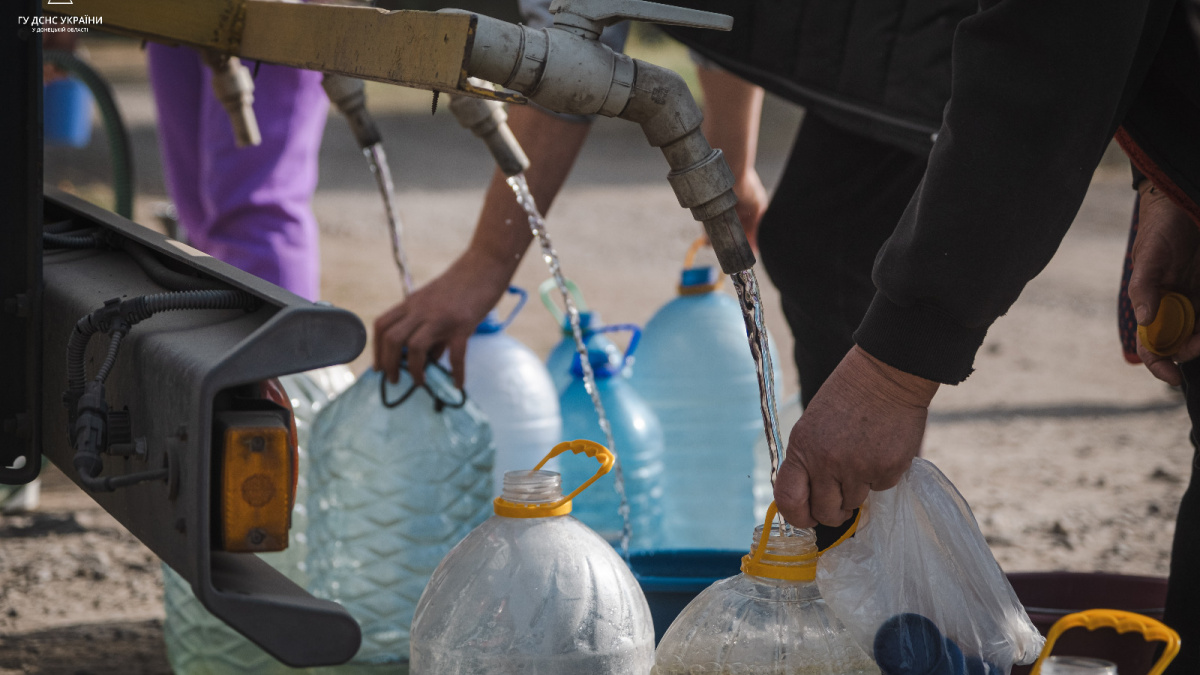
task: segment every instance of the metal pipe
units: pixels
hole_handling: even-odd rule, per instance
[[[530,162],[507,124],[507,113],[500,102],[465,96],[455,96],[451,98],[450,108],[461,126],[470,130],[484,141],[501,171],[507,176],[514,176],[528,169]],[[486,86],[482,81],[476,81],[475,86]]]
[[[682,78],[672,71],[616,53],[589,36],[596,31],[584,31],[573,25],[537,30],[478,15],[475,42],[468,59],[467,74],[519,91],[541,106],[559,113],[599,114],[638,122],[651,145],[661,149],[671,168],[668,179],[679,201],[705,228],[724,273],[732,274],[751,268],[756,262],[735,210],[734,177],[720,150],[712,149],[700,130],[703,115]]]

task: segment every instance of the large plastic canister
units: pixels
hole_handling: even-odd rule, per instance
[[[571,363],[578,352],[570,319],[566,312],[559,308],[552,296],[558,289],[554,278],[544,281],[539,288],[539,293],[543,303],[561,329],[562,338],[550,353],[546,361],[546,365],[558,394],[561,395],[574,379],[571,373]],[[579,313],[579,320],[582,336],[588,349],[601,349],[608,355],[610,365],[617,366],[623,362],[622,350],[601,333],[595,331],[603,324],[598,312],[589,310],[576,283],[566,279],[565,284]]]
[[[601,462],[601,469],[564,498],[559,474],[542,470],[545,459],[532,470],[506,473],[504,494],[494,502],[495,515],[469,534],[439,565],[420,599],[412,625],[412,675],[610,675],[647,674],[653,662],[654,636],[648,603],[628,567],[608,542],[570,515],[574,498],[612,467],[613,457],[603,446],[583,439],[556,445],[546,459],[568,450],[594,457]],[[565,458],[564,467],[583,463]]]
[[[509,293],[519,296],[518,302],[503,321],[493,309],[479,325],[474,335],[468,340],[465,362],[465,392],[487,417],[491,427],[496,452],[493,473],[493,496],[500,496],[505,472],[533,466],[546,450],[561,439],[561,421],[557,391],[546,367],[535,353],[505,331],[525,303],[528,294],[520,288],[510,286]],[[549,466],[550,471],[557,468],[557,464]]]
[[[755,528],[750,553],[742,559],[742,573],[714,583],[687,605],[663,636],[657,648],[652,675],[721,675],[729,673],[832,675],[877,675],[880,670],[821,599],[815,579],[818,554],[815,535],[811,529],[782,528],[773,521],[776,513],[773,503],[763,524]]]
[[[631,324],[602,327],[600,332],[631,331],[632,335],[621,364],[612,365],[605,350],[598,348],[589,350],[589,359],[595,378],[595,384],[613,435],[614,450],[621,467],[632,529],[630,547],[637,549],[657,546],[661,535],[661,502],[663,498],[663,435],[655,415],[622,375],[623,365],[632,358],[639,342],[640,330]],[[597,486],[576,500],[574,507],[577,518],[615,545],[622,543],[624,518],[620,511],[620,500],[615,484],[617,471],[599,479]],[[584,381],[581,361],[577,355],[572,365],[573,380],[560,399],[564,439],[582,438],[601,443],[606,439]],[[570,485],[587,479],[583,468],[576,464],[562,467],[563,479]]]
[[[645,326],[637,363],[629,380],[660,421],[665,438],[664,461],[670,469],[664,476],[663,518],[664,539],[659,543],[666,548],[736,549],[755,522],[753,481],[754,445],[763,432],[758,381],[738,300],[718,290],[722,279],[715,267],[691,267],[698,246],[694,244],[685,261],[678,296],[661,308]],[[772,345],[775,382],[781,381],[778,354]]]
[[[318,415],[312,431],[309,475],[308,588],[314,595],[341,603],[362,627],[362,645],[350,664],[377,664],[394,671],[404,668],[409,656],[409,630],[417,601],[434,568],[451,548],[490,514],[493,451],[490,428],[480,410],[454,386],[447,372],[435,362],[426,368],[424,385],[417,386],[403,367],[398,385],[389,385],[380,372],[371,369]]]
[[[165,617],[163,627],[168,659],[175,675],[239,675],[246,673],[277,674],[306,672],[285,666],[208,612],[195,596],[187,580],[163,564]],[[305,582],[304,562],[307,548],[307,480],[305,473],[308,462],[309,434],[316,415],[331,401],[354,382],[354,374],[345,366],[333,366],[279,378],[293,408],[298,446],[298,481],[287,550],[259,556],[296,583],[303,586]]]

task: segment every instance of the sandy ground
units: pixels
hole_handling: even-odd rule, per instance
[[[997,558],[1007,571],[1062,569],[1165,576],[1176,508],[1190,472],[1187,418],[1179,395],[1122,359],[1116,337],[1115,302],[1132,196],[1124,167],[1110,161],[1099,169],[1076,223],[1052,262],[990,332],[971,378],[961,386],[943,388],[933,407],[925,454],[945,471],[971,503]],[[168,673],[161,645],[161,578],[155,557],[55,470],[49,470],[39,512],[0,519],[0,673]],[[684,250],[700,229],[677,204],[665,181],[666,163],[631,124],[602,119],[548,221],[566,270],[608,322],[644,322],[672,296]],[[435,276],[467,243],[491,169],[485,150],[444,111],[430,117],[427,96],[374,87],[371,92],[393,165],[409,254],[418,284]],[[323,297],[371,321],[398,299],[399,285],[390,257],[379,198],[342,119],[331,115],[321,156],[322,181],[314,206],[322,228]],[[138,183],[137,220],[150,225],[155,202],[165,199],[154,133],[154,110],[137,52],[100,47],[92,55],[111,77],[134,138]],[[106,198],[94,185],[109,176],[101,134],[83,151],[47,149],[47,182]],[[800,112],[773,100],[765,114],[759,168],[770,188],[776,182]],[[531,302],[510,330],[542,355],[560,338],[548,314]],[[761,270],[771,329],[780,354],[790,355],[792,344],[775,295]],[[547,276],[539,258],[530,256],[514,282],[532,290]],[[795,393],[795,368],[785,357],[785,393]]]

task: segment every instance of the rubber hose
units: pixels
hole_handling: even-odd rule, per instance
[[[44,248],[73,249],[92,249],[99,248],[102,240],[99,235],[66,235],[62,234],[42,233]]]
[[[156,283],[172,291],[217,290],[229,290],[228,284],[220,281],[199,277],[195,277],[172,270],[164,265],[149,249],[131,240],[126,239],[121,242],[121,249],[129,254],[148,276]]]
[[[47,50],[42,53],[44,61],[59,67],[81,80],[93,94],[98,106],[108,142],[113,169],[113,186],[115,197],[114,212],[128,219],[132,218],[134,190],[132,155],[129,137],[108,83],[89,65],[70,52]]]

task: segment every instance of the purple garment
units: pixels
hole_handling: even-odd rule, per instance
[[[153,44],[148,45],[149,71],[157,106],[159,138],[167,185],[190,244],[204,252],[313,301],[319,297],[318,227],[310,205],[318,177],[318,156],[329,102],[321,86],[322,73],[263,64],[255,79],[254,108],[262,138],[262,145],[237,149],[228,115],[212,93],[211,72],[194,49]]]

